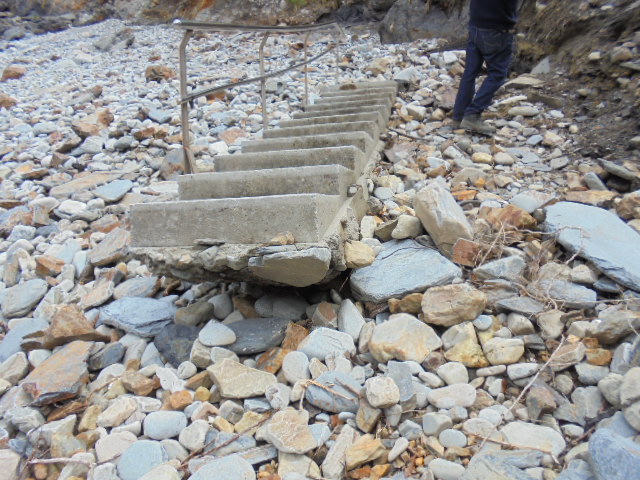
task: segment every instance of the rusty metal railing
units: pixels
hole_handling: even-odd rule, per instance
[[[260,82],[261,86],[261,98],[263,122],[263,128],[268,129],[268,116],[266,100],[266,81],[290,71],[304,66],[305,84],[305,92],[304,103],[306,108],[309,99],[308,82],[308,64],[317,60],[330,52],[335,50],[336,60],[336,83],[338,79],[339,49],[341,40],[344,36],[344,32],[340,25],[335,22],[330,22],[310,25],[288,26],[254,26],[246,25],[209,23],[174,20],[174,26],[185,31],[179,48],[182,139],[185,173],[196,173],[195,164],[191,147],[189,121],[190,104],[197,98],[234,87]],[[186,48],[195,31],[208,32],[214,32],[231,31],[264,33],[259,49],[260,75],[252,78],[227,83],[223,85],[205,88],[189,92],[188,87]],[[304,41],[304,60],[289,67],[269,73],[265,72],[265,65],[264,48],[270,35],[276,33],[281,34],[306,33]],[[309,59],[308,44],[310,33],[324,29],[335,29],[338,34],[328,47],[318,54]]]

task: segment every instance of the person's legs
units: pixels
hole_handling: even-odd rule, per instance
[[[453,119],[457,122],[461,121],[465,113],[465,111],[472,102],[475,94],[475,82],[481,70],[484,59],[476,44],[477,28],[470,26],[469,31],[469,36],[466,51],[466,60],[464,73],[461,79],[453,110]]]
[[[481,31],[479,35],[478,46],[485,60],[487,70],[488,74],[481,86],[464,112],[464,116],[479,115],[489,107],[497,90],[502,86],[507,79],[512,57],[513,35],[505,32],[489,31]]]

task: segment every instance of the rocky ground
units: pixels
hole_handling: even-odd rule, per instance
[[[515,78],[500,94],[488,115],[499,131],[492,140],[450,130],[448,117],[464,58],[463,51],[436,52],[435,42],[382,47],[374,35],[352,34],[341,58],[341,81],[394,78],[403,84],[371,187],[370,213],[361,222],[362,239],[347,246],[353,273],[328,288],[274,290],[254,285],[215,283],[191,284],[156,276],[128,253],[128,210],[131,203],[171,199],[177,194],[171,152],[179,148],[178,84],[174,76],[179,33],[163,27],[127,27],[115,20],[96,25],[8,41],[1,45],[0,188],[1,269],[0,466],[7,478],[124,480],[147,479],[465,479],[633,479],[640,465],[640,301],[640,172],[636,162],[597,161],[576,148],[585,120],[558,106],[543,91],[551,85],[535,75]],[[233,89],[200,103],[192,122],[199,168],[212,170],[216,154],[237,151],[242,138],[261,135],[260,104],[256,86]],[[257,39],[234,34],[193,41],[192,80],[241,78],[257,69]],[[269,84],[271,121],[275,125],[300,107],[304,91],[298,71]],[[269,62],[283,67],[303,46],[289,36],[269,45]],[[331,65],[310,69],[312,91],[333,81]],[[622,61],[637,61],[640,44],[621,45]],[[628,82],[639,81],[631,69]]]

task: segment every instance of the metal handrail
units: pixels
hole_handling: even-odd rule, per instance
[[[266,80],[277,76],[300,67],[304,67],[305,81],[305,108],[308,103],[308,64],[318,59],[332,51],[336,51],[336,83],[338,78],[339,51],[340,39],[345,35],[342,28],[336,21],[310,25],[290,26],[259,26],[232,24],[224,24],[186,21],[178,19],[173,22],[174,27],[185,30],[179,49],[182,138],[185,173],[196,173],[195,163],[190,145],[189,106],[192,101],[200,97],[235,86],[244,85],[260,81],[261,85],[261,98],[263,121],[263,128],[268,129],[268,115],[266,103]],[[189,93],[187,82],[187,65],[186,48],[195,31],[224,31],[263,32],[263,37],[259,48],[260,68],[260,76],[229,83],[219,86],[202,89]],[[283,69],[267,74],[265,70],[264,48],[271,33],[288,34],[306,32],[304,43],[304,61]],[[308,40],[311,32],[333,27],[339,34],[334,44],[329,45],[325,50],[311,58],[308,58]]]

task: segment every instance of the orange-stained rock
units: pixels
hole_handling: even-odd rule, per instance
[[[83,384],[87,383],[88,377],[87,360],[93,346],[92,342],[74,341],[56,352],[37,367],[24,379],[21,385],[23,389],[33,397],[33,404],[37,406],[58,402],[75,397]]]
[[[243,138],[247,136],[247,134],[241,128],[237,127],[233,127],[224,131],[219,134],[219,138],[229,145],[234,144],[239,138]]]
[[[36,268],[36,273],[39,277],[43,278],[49,276],[56,276],[60,273],[65,264],[64,260],[58,259],[58,258],[46,255],[35,256]]]
[[[22,77],[26,74],[26,68],[21,66],[14,65],[10,65],[4,69],[0,82],[4,82],[8,80],[14,79],[18,79]]]
[[[614,198],[618,196],[616,192],[596,190],[589,190],[585,191],[570,191],[565,194],[565,199],[568,201],[586,204],[600,207],[609,206]]]
[[[187,380],[185,384],[185,388],[192,390],[196,390],[201,387],[208,389],[213,385],[213,383],[207,371],[201,371]]]
[[[302,341],[302,340],[308,336],[309,332],[307,329],[301,326],[294,323],[289,323],[286,330],[284,339],[282,343],[282,349],[287,350],[297,350],[299,345]]]
[[[463,239],[457,240],[453,247],[452,258],[451,258],[453,262],[464,266],[475,267],[478,261],[481,257],[484,249],[482,245],[474,241]]]
[[[421,293],[413,293],[408,295],[401,299],[389,299],[388,303],[389,305],[390,311],[392,314],[399,313],[408,313],[416,315],[422,313],[422,306],[421,306],[423,294]]]
[[[153,65],[146,68],[145,77],[147,82],[153,81],[160,82],[163,80],[168,80],[176,77],[176,73],[175,70],[169,67],[161,65]]]
[[[159,382],[145,376],[137,372],[127,371],[122,374],[121,380],[123,385],[128,391],[140,396],[147,396],[155,390],[157,390],[160,386]]]
[[[600,366],[605,366],[610,364],[613,356],[611,351],[606,349],[600,348],[595,348],[591,349],[587,349],[586,354],[586,359],[589,364]]]
[[[193,398],[191,392],[186,390],[182,390],[171,394],[168,399],[168,404],[171,409],[176,410],[182,410],[193,403]]]
[[[130,236],[128,231],[122,228],[117,228],[109,233],[89,254],[89,258],[92,265],[99,266],[103,266],[117,262],[123,259],[127,255]]]
[[[262,354],[258,357],[257,362],[256,368],[270,373],[275,374],[279,371],[282,365],[283,360],[286,355],[290,350],[285,349],[276,347],[268,350]]]
[[[10,96],[0,92],[0,108],[10,109],[11,108],[17,105],[17,101],[15,98],[11,97]]]
[[[62,305],[56,309],[51,321],[49,328],[45,330],[44,335],[40,335],[26,336],[27,340],[23,343],[23,348],[28,349],[42,348],[51,349],[77,340],[86,341],[98,341],[109,342],[110,338],[97,332],[89,322],[80,308],[75,305]],[[29,342],[29,338],[35,339]]]
[[[238,310],[242,313],[245,318],[261,318],[254,308],[254,302],[250,299],[245,297],[235,296],[231,299],[236,310]]]
[[[497,231],[502,228],[506,230],[515,229],[529,229],[535,227],[538,222],[531,215],[524,210],[514,205],[508,205],[503,208],[481,207],[479,214],[480,218],[487,220]]]

